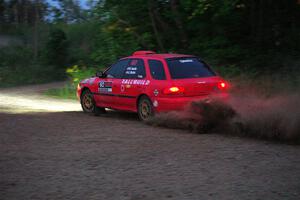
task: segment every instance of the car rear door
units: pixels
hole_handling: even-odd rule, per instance
[[[164,89],[171,86],[171,85],[170,81],[167,81],[167,76],[163,61],[164,60],[152,59],[148,59],[148,64],[151,77],[151,84],[150,93],[150,97],[156,97],[161,95]]]
[[[139,95],[144,92],[147,86],[148,86],[150,82],[147,78],[145,67],[144,60],[140,58],[133,58],[131,59],[130,59],[128,64],[124,71],[122,78],[122,80],[119,84],[119,89],[116,91],[119,91],[118,96],[118,105],[117,105],[119,109],[126,110],[135,111],[136,109],[136,100]]]

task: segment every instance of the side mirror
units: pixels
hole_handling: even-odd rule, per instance
[[[104,75],[106,74],[101,71],[98,72],[96,72],[96,77],[102,78],[107,77]]]

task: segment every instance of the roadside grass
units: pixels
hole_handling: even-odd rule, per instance
[[[76,65],[74,65],[66,70],[66,73],[69,78],[70,82],[65,85],[65,86],[61,88],[51,89],[47,90],[44,94],[51,97],[62,99],[77,99],[76,92],[76,87],[80,81],[86,78],[93,76],[96,72],[97,70],[101,70],[104,68],[94,69],[96,68],[92,68],[86,69],[88,68],[83,68],[83,69]]]
[[[44,95],[55,98],[62,99],[72,99],[76,100],[77,98],[76,93],[76,89],[73,85],[69,84],[66,84],[64,87],[60,88],[53,88],[48,90],[44,92]]]

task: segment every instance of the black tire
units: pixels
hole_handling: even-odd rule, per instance
[[[106,112],[105,109],[97,106],[96,105],[93,94],[87,89],[82,92],[80,100],[82,108],[85,113],[89,113],[93,114],[97,116]]]
[[[148,97],[144,96],[143,96],[139,99],[138,104],[138,115],[140,120],[143,121],[147,120],[148,119],[153,116],[154,116],[154,112],[153,105],[151,101]]]

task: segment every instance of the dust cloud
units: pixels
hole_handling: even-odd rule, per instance
[[[146,122],[150,125],[178,129],[185,129],[199,133],[213,133],[230,134],[242,136],[253,137],[296,143],[300,143],[300,95],[276,95],[265,97],[253,93],[249,94],[240,93],[230,94],[230,98],[226,102],[216,99],[209,102],[200,101],[191,103],[182,111],[174,111],[167,113],[161,113]]]

